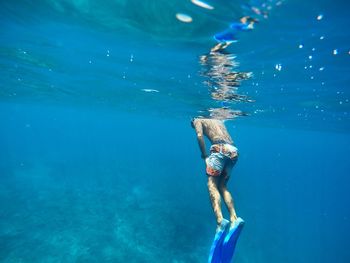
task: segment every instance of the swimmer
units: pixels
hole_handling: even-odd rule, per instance
[[[254,24],[257,23],[259,23],[259,20],[248,16],[245,16],[241,18],[240,21],[243,24],[247,24],[247,29],[252,29],[254,28]]]
[[[226,49],[229,45],[233,43],[232,41],[223,41],[225,42],[220,42],[212,48],[211,49],[210,51],[212,52],[216,52]]]
[[[225,75],[225,79],[233,81],[245,80],[250,78],[252,74],[253,73],[247,72],[230,72]]]
[[[235,22],[231,24],[229,28],[222,32],[215,34],[213,38],[218,42],[220,43],[210,50],[213,52],[224,49],[230,44],[234,42],[237,42],[238,40],[237,36],[240,31],[246,31],[254,29],[254,24],[259,22],[259,20],[251,17],[249,16],[245,16],[241,18],[239,22]]]
[[[232,227],[237,217],[234,207],[233,199],[227,188],[227,183],[230,177],[230,173],[238,158],[238,149],[233,145],[233,141],[226,128],[223,121],[215,119],[195,118],[191,120],[191,125],[195,130],[201,154],[201,158],[205,161],[206,167],[206,172],[208,180],[207,184],[212,207],[216,218],[217,227],[217,231],[221,229],[224,220],[221,208],[221,199],[222,197],[229,212],[231,225]],[[204,139],[204,135],[208,138],[212,144],[210,148],[210,155],[207,155]]]
[[[230,102],[228,101],[247,102],[254,102],[254,100],[249,99],[246,95],[242,95],[235,93],[235,89],[226,88],[226,89],[221,88],[211,93],[212,98],[219,101],[223,101]]]
[[[254,29],[254,24],[259,22],[260,21],[256,19],[249,16],[245,16],[241,18],[239,23],[232,23],[230,26],[231,29],[234,29],[238,31],[245,31]]]
[[[233,119],[239,116],[247,116],[249,115],[245,112],[244,112],[237,110],[233,110],[228,107],[223,105],[222,107],[218,108],[211,108],[207,110],[210,112],[210,118],[214,119],[223,120],[228,120]]]

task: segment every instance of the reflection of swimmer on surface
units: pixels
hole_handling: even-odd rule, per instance
[[[232,226],[237,219],[236,210],[235,212],[233,198],[227,188],[227,183],[230,177],[230,173],[238,158],[238,149],[233,145],[233,141],[226,128],[223,121],[214,119],[195,118],[191,120],[191,125],[195,130],[201,154],[201,158],[205,161],[206,169],[206,173],[208,177],[208,181],[207,185],[212,206],[216,219],[217,225],[217,230],[221,230],[224,219],[221,208],[221,198],[223,198],[229,213],[231,225]],[[204,135],[208,138],[212,144],[210,148],[210,153],[208,156],[205,144]]]
[[[203,65],[207,65],[205,64],[210,63],[215,64],[215,66],[221,66],[234,67],[238,66],[238,63],[233,60],[237,57],[230,53],[225,51],[226,48],[234,42],[227,41],[225,42],[220,42],[210,49],[210,53],[205,55],[200,56],[200,63]]]
[[[229,89],[219,89],[215,91],[212,92],[211,95],[213,99],[223,101],[238,101],[249,102],[253,102],[255,101],[250,99],[245,95],[241,95],[236,93],[228,88]]]
[[[245,16],[241,18],[239,23],[232,23],[230,26],[231,29],[236,29],[238,31],[245,31],[254,29],[254,24],[259,22],[258,20],[249,16]]]
[[[217,81],[218,87],[229,87],[233,90],[238,90],[236,89],[240,86],[240,82],[238,81],[223,79],[225,80],[221,80]]]
[[[233,119],[240,116],[248,116],[248,114],[244,112],[237,110],[233,110],[228,107],[223,107],[219,108],[211,108],[207,110],[210,112],[210,118],[222,120],[226,120]]]
[[[235,22],[231,24],[229,28],[222,32],[218,33],[214,35],[214,39],[219,42],[223,42],[225,44],[234,42],[238,40],[237,37],[238,32],[243,31],[248,31],[254,29],[254,24],[259,22],[258,21],[258,20],[249,16],[245,16],[240,19],[240,22]]]
[[[225,74],[224,78],[229,81],[236,81],[245,80],[250,78],[252,74],[251,72],[231,72],[227,74]]]
[[[229,41],[224,41],[226,42],[220,42],[212,48],[211,49],[210,51],[213,52],[217,52],[225,49],[231,44],[233,43]]]
[[[253,102],[250,100],[245,95],[241,95],[237,94],[237,87],[239,87],[242,80],[245,80],[250,78],[252,74],[248,72],[238,72],[233,69],[238,66],[238,62],[235,61],[235,56],[225,50],[232,42],[220,42],[211,49],[209,54],[200,57],[200,62],[204,67],[201,75],[208,78],[204,83],[208,85],[211,96],[214,100],[225,101],[225,102],[234,101],[238,101]]]
[[[267,17],[268,19],[268,15],[269,15],[267,11],[262,9],[263,8],[259,8],[248,4],[245,4],[241,6],[248,11],[249,11],[255,14],[256,15],[261,16],[266,19]],[[266,9],[269,9],[269,6],[264,5],[268,8]]]

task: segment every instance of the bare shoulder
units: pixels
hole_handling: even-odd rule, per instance
[[[201,126],[203,121],[203,119],[198,118],[194,118],[192,122],[195,127]]]
[[[205,118],[198,118],[194,119],[193,123],[195,127],[200,127],[205,130],[208,130],[221,128],[225,128],[224,122],[221,120]]]
[[[201,119],[197,118],[193,118],[191,122],[192,128],[194,128],[197,134],[197,136],[202,136],[203,127]]]
[[[220,126],[224,126],[224,125],[223,121],[215,119],[203,119],[203,121],[207,127],[211,127],[214,128]]]

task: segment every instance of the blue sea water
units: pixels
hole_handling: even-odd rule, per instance
[[[238,213],[246,223],[237,246],[234,262],[248,263],[255,262],[350,262],[350,196],[349,192],[350,106],[350,62],[349,2],[345,1],[315,0],[257,1],[208,1],[214,10],[200,8],[189,1],[83,0],[0,1],[0,262],[206,262],[215,229],[215,219],[212,213],[206,186],[206,174],[190,119],[196,116],[217,117],[214,112],[233,113],[225,123],[241,153],[229,183]],[[201,56],[211,57],[210,49],[216,44],[212,35],[222,32],[246,14],[260,20],[252,31],[237,33],[238,41],[227,48],[224,58],[235,57],[232,70],[252,73],[252,77],[242,80],[235,91],[250,100],[224,101],[212,99],[218,83],[210,74],[217,73],[218,64],[201,62]],[[185,23],[175,19],[178,12],[192,17],[192,23]],[[259,14],[256,9],[268,12]]]

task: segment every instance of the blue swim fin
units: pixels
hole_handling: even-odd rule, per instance
[[[210,251],[208,261],[208,263],[221,263],[222,245],[225,238],[225,235],[227,232],[229,224],[229,221],[225,219],[224,219],[219,230],[216,232]]]
[[[247,31],[252,29],[250,27],[249,29],[249,24],[243,23],[233,22],[235,23],[230,24],[230,28],[234,30],[241,31]]]
[[[224,31],[216,34],[214,35],[214,39],[219,42],[236,42],[238,40],[235,34],[235,30],[229,29],[228,29]]]
[[[225,237],[222,247],[222,252],[221,263],[230,263],[233,257],[237,241],[242,230],[244,225],[244,220],[241,218],[237,218],[237,219],[234,223],[233,227],[229,230]]]

